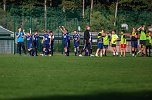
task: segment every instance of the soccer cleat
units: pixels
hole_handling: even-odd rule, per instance
[[[103,56],[101,52],[100,57],[102,57]]]
[[[81,53],[79,56],[80,57],[82,57]]]
[[[95,54],[96,57],[98,57],[98,54]]]
[[[53,56],[51,54],[48,56]]]
[[[94,57],[95,56],[91,54],[90,57]]]
[[[119,55],[117,51],[116,53],[117,57]]]

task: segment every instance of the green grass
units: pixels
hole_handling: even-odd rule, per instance
[[[74,56],[66,57],[62,55],[56,55],[53,57],[33,57],[13,55],[0,55],[0,99],[9,100],[34,100],[32,99],[41,100],[81,100],[79,99],[86,100],[113,100],[111,99],[120,100],[152,100],[152,94],[152,57],[135,57],[137,58],[129,57],[122,58],[118,57],[105,57],[101,58],[91,57],[93,58],[87,57],[76,57]]]

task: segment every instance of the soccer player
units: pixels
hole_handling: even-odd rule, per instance
[[[67,29],[64,30],[67,30],[67,39],[68,43],[67,52],[68,57],[70,54],[70,35]]]
[[[73,38],[74,44],[74,50],[75,56],[76,56],[78,52],[78,56],[80,53],[79,48],[80,36],[77,32],[78,31],[74,30]]]
[[[21,28],[18,28],[18,32],[16,32],[16,36],[18,49],[20,56],[21,54],[21,46],[25,55],[26,53],[24,42],[24,39],[25,35]]]
[[[84,46],[82,50],[81,49],[81,54],[79,56],[81,57],[83,52],[86,51],[87,52],[88,50],[90,57],[91,56],[93,55],[90,55],[91,54],[90,45],[90,41],[91,43],[90,38],[90,26],[86,26],[86,29],[84,33],[84,39],[83,43],[84,41]]]
[[[34,50],[33,54],[34,56],[38,56],[38,52],[37,54],[38,50],[38,47],[39,43],[38,45],[39,40],[39,36],[38,32],[35,32],[33,36],[32,35],[33,47],[33,52]]]
[[[120,57],[123,56],[125,57],[126,55],[126,42],[127,44],[126,38],[126,34],[125,36],[124,31],[121,31],[120,33],[121,37],[120,42]]]
[[[140,46],[140,52],[139,50],[138,55],[141,51],[143,57],[144,55],[145,57],[146,51],[146,34],[145,25],[143,25],[136,30],[139,32]]]
[[[50,38],[51,36],[50,43],[50,50],[51,48],[50,52],[51,51],[50,53],[52,57],[53,55],[54,43],[54,38],[53,31],[48,32],[50,33]]]
[[[133,27],[132,32],[130,36],[131,38],[131,42],[132,52],[132,56],[135,56],[136,57],[137,50],[138,44],[138,35],[135,28],[134,29]]]
[[[147,33],[146,42],[146,56],[149,56],[150,58],[151,54],[151,32],[149,32]],[[149,51],[149,55],[148,53]]]
[[[49,54],[50,44],[50,36],[45,30],[44,33],[42,42],[44,46],[43,49],[43,56],[47,56]]]
[[[65,56],[69,56],[68,53],[68,45],[69,47],[68,42],[68,33],[66,29],[62,26],[61,28],[59,25],[60,30],[62,31],[63,37],[63,43]]]
[[[26,36],[26,46],[30,56],[34,56],[33,55],[32,42],[32,35],[29,33],[27,33]]]
[[[103,55],[106,56],[107,56],[107,51],[109,43],[109,41],[111,37],[110,35],[105,32],[105,36],[103,38]]]
[[[99,53],[101,58],[103,54],[103,39],[104,31],[102,29],[102,31],[98,33],[98,38],[97,36],[98,40],[97,38],[98,46],[98,48],[97,48],[95,56],[98,57],[100,57],[98,55]]]
[[[113,51],[113,56],[117,55],[118,57],[118,54],[116,46],[118,38],[118,36],[115,32],[117,31],[113,30],[112,33],[111,40],[111,44]]]

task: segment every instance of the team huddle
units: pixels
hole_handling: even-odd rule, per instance
[[[145,27],[143,24],[141,27],[137,28],[138,29],[133,28],[131,33],[125,33],[125,31],[123,30],[117,35],[115,30],[112,31],[111,34],[103,30],[97,34],[97,49],[95,55],[97,57],[107,56],[107,54],[108,46],[111,45],[113,54],[113,56],[117,56],[124,57],[126,56],[127,40],[125,39],[130,38],[131,40],[131,54],[136,57],[136,55],[140,54],[143,56],[150,56],[152,43],[152,35],[150,31],[146,31]],[[23,50],[26,55],[26,49],[27,49],[28,52],[30,56],[38,56],[38,49],[40,37],[37,31],[33,34],[29,33],[25,33],[21,31],[21,28],[19,28],[17,33],[16,34],[17,42],[18,52],[21,56],[21,46]],[[82,56],[83,54],[83,52],[85,52],[84,56],[94,56],[92,53],[93,36],[91,32],[90,31],[90,26],[86,26],[86,29],[84,33],[83,42],[83,47],[80,51],[80,34],[75,30],[74,30],[72,38],[73,39],[74,51],[74,55],[77,56]],[[44,31],[42,42],[43,46],[43,51],[41,55],[44,56],[53,56],[54,40],[54,36],[52,31]],[[59,26],[59,28],[61,31],[63,35],[63,42],[64,54],[65,56],[69,56],[70,52],[70,42],[71,40],[70,35],[67,29],[63,26]],[[118,52],[117,48],[118,42],[119,40],[120,49]],[[24,39],[26,39],[26,48],[25,50],[24,42]],[[138,43],[138,39],[139,41],[139,46]]]

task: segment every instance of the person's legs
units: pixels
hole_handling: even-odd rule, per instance
[[[23,41],[21,44],[24,54],[26,54],[26,51],[25,46]]]
[[[94,56],[98,56],[100,48],[99,50],[99,47],[96,51],[96,55]]]
[[[121,44],[120,47],[120,56],[124,55],[123,54],[123,49],[124,51],[123,47],[123,44]]]
[[[79,46],[78,45],[77,50],[78,56],[80,53]]]
[[[90,51],[89,54],[92,55],[92,42],[88,43],[90,44],[90,49],[89,47]]]
[[[76,57],[77,52],[76,47],[74,47],[74,53]]]
[[[151,55],[151,44],[149,47],[149,58]]]
[[[145,52],[147,57],[148,55],[148,51],[147,53],[148,49],[148,46],[146,46],[146,51]]]
[[[53,53],[54,51],[53,52],[54,44],[54,43],[52,41],[51,48],[51,54],[53,57]]]
[[[18,51],[21,56],[21,43],[19,41],[17,45],[18,47]]]

